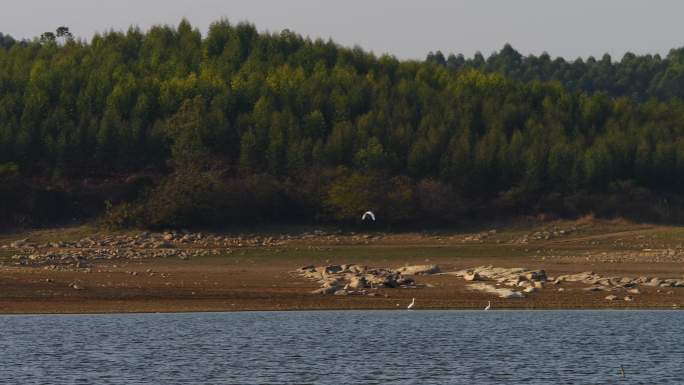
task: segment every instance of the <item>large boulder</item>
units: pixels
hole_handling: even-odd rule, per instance
[[[356,276],[358,277],[353,277],[349,282],[349,288],[354,289],[362,289],[368,287],[368,285],[364,276]]]
[[[415,280],[413,278],[407,277],[398,277],[400,278],[396,279],[396,285],[403,286],[410,286],[415,284]]]
[[[19,239],[21,240],[17,240],[11,243],[10,242],[10,247],[15,248],[19,248],[23,247],[27,244],[28,240],[29,239]]]
[[[436,265],[414,265],[410,266],[405,266],[396,270],[405,275],[426,275],[435,274],[441,272],[440,268]]]
[[[527,280],[532,281],[546,281],[547,276],[544,270],[532,270],[534,271],[529,271],[524,274],[524,276]]]
[[[645,286],[655,287],[659,287],[663,282],[662,280],[656,277],[655,277],[644,283]]]
[[[372,286],[378,287],[382,286],[391,287],[396,287],[396,277],[392,275],[383,275],[369,274],[364,277],[367,283]]]
[[[497,288],[493,286],[486,283],[476,283],[466,286],[470,289],[492,294],[493,294],[505,299],[524,298],[525,294],[522,292],[514,291],[507,288]]]
[[[501,298],[508,299],[523,298],[526,296],[521,292],[511,291],[508,293],[499,293],[499,297]]]
[[[339,273],[343,271],[343,268],[339,265],[330,265],[325,267],[325,272],[328,274],[334,274]]]
[[[606,287],[596,285],[598,286],[593,286],[583,289],[586,291],[593,291],[591,292],[598,291],[605,291],[606,289]]]
[[[336,286],[324,286],[311,292],[313,294],[331,294],[335,293],[338,289],[338,287]]]

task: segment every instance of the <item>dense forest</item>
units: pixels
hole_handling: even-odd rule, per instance
[[[281,222],[321,222],[354,223],[366,209],[373,209],[381,222],[389,224],[445,224],[474,219],[542,213],[573,215],[592,212],[602,215],[630,215],[652,220],[682,221],[684,212],[684,49],[673,49],[666,57],[626,54],[619,62],[609,58],[568,61],[547,56],[523,56],[508,45],[487,58],[430,53],[424,61],[401,60],[298,35],[292,32],[260,33],[252,24],[231,24],[225,20],[214,23],[205,37],[184,20],[177,27],[157,26],[144,33],[138,29],[96,35],[88,42],[76,39],[63,27],[30,41],[19,41],[0,33],[0,225],[37,225],[67,219],[100,217],[107,226],[181,226]]]

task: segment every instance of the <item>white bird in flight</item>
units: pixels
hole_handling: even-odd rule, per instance
[[[365,221],[366,219],[367,218],[371,218],[374,222],[376,219],[374,213],[370,211],[366,211],[362,216],[362,221]]]
[[[488,305],[483,309],[485,310],[490,310],[491,306],[491,301],[488,301]]]
[[[411,310],[413,307],[415,303],[415,298],[413,298],[411,303],[408,305],[407,310]]]

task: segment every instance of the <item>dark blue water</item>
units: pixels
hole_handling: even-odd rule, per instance
[[[379,384],[684,384],[684,312],[666,311],[347,311],[343,312],[275,312],[49,316],[0,316],[0,383],[17,384]],[[624,366],[625,378],[621,377],[620,366]]]

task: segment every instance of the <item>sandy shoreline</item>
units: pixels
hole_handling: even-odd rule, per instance
[[[30,251],[41,255],[35,266],[16,258],[17,248],[0,248],[0,314],[74,314],[188,312],[402,309],[416,297],[416,310],[461,309],[481,309],[491,300],[493,309],[670,309],[684,306],[684,287],[639,284],[632,287],[609,287],[601,291],[588,291],[586,282],[547,283],[522,298],[504,299],[492,294],[472,290],[462,278],[444,274],[410,276],[419,287],[363,289],[375,295],[332,295],[310,294],[321,285],[296,273],[303,265],[326,266],[338,264],[354,264],[371,268],[398,268],[408,265],[436,264],[444,271],[454,271],[486,265],[510,268],[543,269],[550,278],[583,272],[594,272],[602,277],[672,280],[684,280],[684,228],[591,220],[587,222],[560,222],[501,227],[493,231],[385,234],[307,233],[289,237],[245,236],[217,236],[209,235],[194,243],[171,239],[172,247],[179,252],[170,256],[133,258],[117,256],[111,258],[89,259],[92,249],[87,246],[50,247],[49,241],[68,239],[99,239],[95,230],[52,230],[0,236],[0,245],[7,245],[21,238],[43,242],[49,247]],[[97,250],[114,248],[123,254],[127,246],[115,238],[110,245],[97,245]],[[62,254],[77,252],[85,256],[72,262]],[[40,258],[51,253],[57,255],[46,264]],[[219,239],[223,245],[216,246],[205,239]],[[132,255],[144,254],[142,247],[136,246]],[[608,295],[615,295],[615,300],[605,300]],[[638,294],[627,293],[637,287]],[[130,233],[117,236],[133,238]]]

